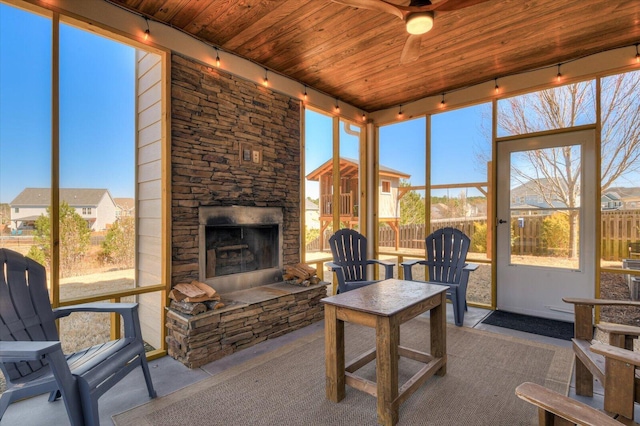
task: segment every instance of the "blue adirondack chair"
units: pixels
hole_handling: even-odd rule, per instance
[[[60,308],[52,310],[46,285],[46,273],[43,266],[34,261],[8,249],[0,249],[0,366],[7,382],[7,389],[0,398],[0,419],[10,404],[17,400],[44,393],[50,393],[49,402],[62,396],[72,425],[99,425],[98,398],[135,368],[141,366],[149,396],[154,399],[156,394],[151,380],[142,339],[136,303],[90,303]],[[83,312],[115,312],[123,317],[125,337],[99,345],[68,355],[62,353],[55,321],[72,313]]]
[[[426,238],[426,260],[410,260],[402,263],[405,280],[413,280],[412,267],[416,265],[426,265],[429,282],[449,286],[445,296],[452,301],[456,326],[463,326],[464,313],[467,309],[466,294],[469,273],[477,269],[478,265],[465,263],[471,240],[460,230],[448,227],[437,230]]]
[[[367,280],[367,266],[374,264],[383,266],[385,270],[385,279],[393,278],[393,269],[395,264],[392,262],[366,258],[367,244],[367,238],[355,230],[349,229],[340,229],[328,239],[333,256],[333,262],[328,262],[326,265],[335,273],[338,280],[338,293],[341,293],[378,282],[377,280]]]

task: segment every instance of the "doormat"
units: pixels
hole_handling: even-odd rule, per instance
[[[481,323],[539,335],[565,340],[571,340],[574,335],[574,324],[571,322],[567,322],[518,314],[502,311],[494,311]]]

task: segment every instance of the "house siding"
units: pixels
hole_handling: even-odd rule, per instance
[[[136,285],[142,287],[163,283],[162,272],[162,167],[162,70],[163,64],[159,55],[143,51],[136,50],[137,96],[136,109],[137,115],[136,180],[137,184],[136,195],[136,237]],[[157,348],[161,347],[162,339],[161,326],[162,302],[160,293],[138,295],[141,329],[145,341]]]

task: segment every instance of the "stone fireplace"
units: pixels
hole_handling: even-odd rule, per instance
[[[173,53],[171,71],[171,268],[172,284],[202,281],[216,289],[222,297],[224,307],[189,316],[168,307],[166,321],[168,354],[189,367],[195,368],[265,340],[274,338],[323,319],[322,298],[326,296],[326,282],[302,288],[282,281],[282,268],[300,262],[301,170],[301,142],[300,138],[301,108],[300,101]]]
[[[199,271],[200,281],[209,285],[222,294],[282,281],[282,241],[283,213],[281,208],[273,207],[257,207],[235,206],[224,207],[212,206],[204,206],[199,208]]]

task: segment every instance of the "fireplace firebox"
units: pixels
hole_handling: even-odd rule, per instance
[[[208,206],[199,208],[199,280],[211,286],[222,294],[282,281],[282,254],[283,212],[281,208],[273,207],[256,207],[234,206],[224,207]]]

